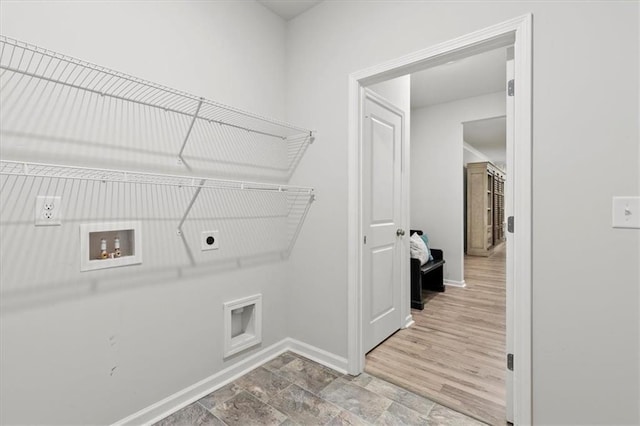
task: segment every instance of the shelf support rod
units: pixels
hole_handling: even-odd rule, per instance
[[[178,155],[180,165],[183,161],[183,157],[182,156],[191,132],[195,123],[196,119],[198,118],[198,114],[203,103],[204,99],[205,98],[200,98],[195,113],[194,113],[190,124],[186,134],[182,145]]]
[[[308,199],[305,208],[297,225],[289,245],[284,254],[285,258],[289,258],[290,255],[296,242],[310,208],[311,204],[316,200],[316,196],[314,191],[310,190]]]
[[[199,185],[195,191],[191,200],[185,211],[183,216],[177,227],[177,234],[178,236],[182,236],[182,227],[188,215],[200,193],[202,189],[206,179],[202,179]]]

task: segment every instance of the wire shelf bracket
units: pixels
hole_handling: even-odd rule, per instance
[[[183,142],[180,150],[178,154],[178,164],[184,164],[183,153],[185,148],[192,130],[197,118],[198,118],[198,114],[201,108],[204,98],[200,98],[195,112],[191,121]]]
[[[196,189],[193,195],[191,200],[186,209],[181,220],[178,225],[177,230],[177,234],[178,236],[182,236],[182,227],[186,219],[201,191],[203,187],[205,181],[201,180],[199,185]]]

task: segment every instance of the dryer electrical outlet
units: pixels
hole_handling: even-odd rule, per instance
[[[215,250],[219,249],[219,231],[215,230],[216,231],[203,231],[201,234],[201,251]]]
[[[60,226],[62,214],[61,209],[61,196],[37,196],[36,199],[34,215],[36,226]]]

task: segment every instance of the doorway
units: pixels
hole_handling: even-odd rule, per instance
[[[364,366],[362,302],[362,221],[361,126],[360,121],[363,87],[375,83],[501,47],[514,46],[515,56],[515,89],[518,94],[514,102],[515,117],[514,130],[515,139],[512,158],[508,159],[509,166],[513,171],[513,183],[516,195],[513,200],[512,215],[518,219],[517,233],[512,234],[513,262],[513,282],[518,282],[518,287],[509,303],[514,306],[514,318],[512,326],[514,342],[515,368],[513,373],[515,385],[512,396],[515,422],[525,424],[531,422],[531,261],[531,38],[531,15],[526,15],[395,60],[351,75],[350,80],[349,199],[349,322],[348,326],[349,342],[349,374],[360,374]],[[409,302],[407,298],[405,310],[409,313]],[[409,288],[406,280],[402,284],[404,288]]]

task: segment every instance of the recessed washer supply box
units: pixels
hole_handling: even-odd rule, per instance
[[[116,222],[80,224],[80,249],[81,271],[87,271],[138,264],[142,264],[142,234],[140,221],[122,221]]]

